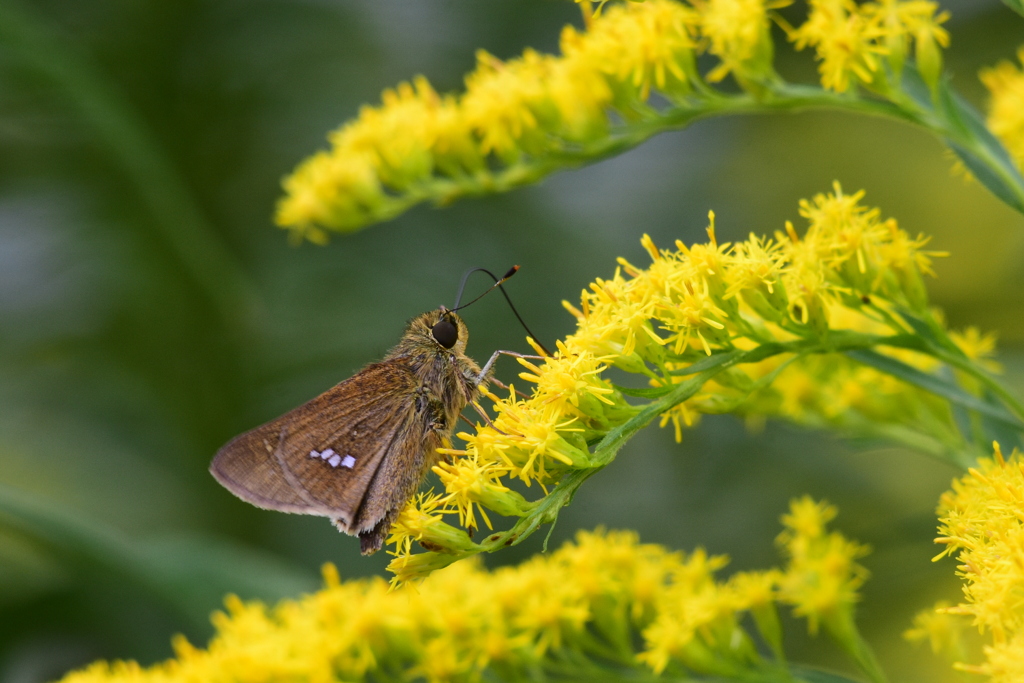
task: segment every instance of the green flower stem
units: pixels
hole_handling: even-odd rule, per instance
[[[1010,190],[1013,201],[1006,202],[1019,211],[1024,212],[1024,180],[1014,166],[1002,146],[985,131],[979,131],[969,123],[981,118],[949,90],[945,89],[947,99],[945,111],[940,113],[908,97],[902,99],[899,103],[832,92],[812,86],[780,84],[772,86],[770,98],[756,98],[749,94],[721,96],[683,108],[669,108],[658,119],[629,126],[620,137],[615,136],[596,145],[594,160],[617,154],[638,144],[662,130],[682,128],[696,120],[716,115],[796,112],[812,109],[829,109],[874,116],[909,123],[939,136],[960,154],[964,151],[971,153]]]
[[[837,614],[834,618],[826,620],[826,627],[835,640],[857,664],[866,676],[874,683],[888,683],[888,679],[880,665],[871,647],[864,639],[857,628],[851,611],[843,610],[841,614]]]
[[[225,320],[249,325],[261,309],[255,287],[228,248],[219,238],[178,173],[130,102],[119,89],[87,56],[76,51],[66,38],[54,35],[40,20],[11,0],[0,3],[0,41],[26,65],[56,86],[93,130],[122,169],[151,213],[163,241],[168,244],[195,282],[201,287]]]
[[[858,632],[857,635],[857,647],[855,651],[851,653],[855,658],[863,672],[875,683],[888,683],[888,679],[876,657],[873,650]]]

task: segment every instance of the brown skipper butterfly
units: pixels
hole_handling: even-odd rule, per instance
[[[431,466],[438,461],[437,448],[448,445],[457,419],[466,405],[475,401],[497,356],[505,351],[497,351],[482,369],[465,354],[469,331],[457,311],[458,304],[451,310],[441,307],[412,319],[398,344],[379,362],[370,365],[314,399],[261,426],[237,436],[218,451],[209,470],[222,485],[243,500],[264,509],[329,517],[340,531],[359,536],[362,554],[372,554],[382,547],[390,527]],[[484,294],[499,286],[519,269],[516,265],[502,278]]]

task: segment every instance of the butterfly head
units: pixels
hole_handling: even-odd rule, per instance
[[[455,314],[450,312],[445,312],[440,315],[437,322],[431,327],[431,337],[439,344],[446,349],[450,349],[457,343],[459,336],[458,322],[455,318]]]
[[[468,330],[462,319],[454,312],[443,306],[438,309],[425,314],[416,321],[422,324],[418,325],[432,343],[445,350],[454,350],[460,353],[464,353],[468,336]]]

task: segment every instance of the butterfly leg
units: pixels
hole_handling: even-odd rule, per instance
[[[472,402],[471,404],[478,414],[483,418],[487,425],[500,434],[507,435],[495,426],[490,418],[482,408],[476,402]],[[459,417],[471,428],[475,430],[477,425],[468,420],[465,416],[460,413]]]
[[[494,425],[489,416],[483,408],[475,401],[470,403],[477,413],[482,417],[488,426],[489,426],[500,434],[505,435],[505,433],[500,430]]]
[[[510,387],[502,382],[492,377],[488,381],[498,387],[507,391]],[[515,392],[520,398],[527,399],[530,397],[519,390],[515,390]]]
[[[499,356],[504,355],[519,358],[539,360],[543,360],[546,358],[541,356],[521,354],[516,352],[504,350],[496,350],[485,364],[480,373],[475,380],[475,384],[478,385],[487,380],[487,377]]]

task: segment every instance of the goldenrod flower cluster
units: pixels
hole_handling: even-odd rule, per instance
[[[884,0],[877,2],[857,3],[852,0],[807,0],[810,10],[807,22],[790,33],[797,47],[813,46],[817,53],[822,84],[825,88],[839,92],[846,92],[853,83],[859,83],[883,95],[889,94],[899,84],[892,81],[892,74],[901,74],[904,61],[912,52],[916,58],[918,69],[925,81],[933,87],[941,74],[942,60],[939,48],[948,46],[948,33],[939,25],[948,19],[948,12],[936,13],[937,3],[920,0]]]
[[[844,628],[847,621],[852,621],[852,607],[857,599],[857,591],[867,577],[867,571],[854,561],[867,554],[868,548],[849,540],[836,532],[826,533],[826,526],[838,513],[834,507],[805,497],[791,503],[791,512],[782,519],[787,529],[777,539],[790,561],[786,574],[780,581],[780,595],[789,603],[795,605],[794,614],[808,619],[811,631],[816,632],[820,620],[824,620],[831,630],[838,631]]]
[[[445,203],[460,196],[501,191],[532,182],[555,170],[594,160],[639,142],[656,132],[720,112],[750,110],[750,99],[778,102],[791,95],[778,91],[784,84],[771,66],[774,50],[770,31],[773,9],[790,3],[786,0],[650,0],[612,5],[588,19],[586,30],[564,27],[558,56],[529,51],[506,62],[480,50],[476,70],[466,77],[464,93],[441,95],[421,76],[384,92],[380,106],[364,106],[359,115],[328,136],[332,147],[307,159],[284,182],[285,196],[278,205],[277,222],[299,238],[323,243],[328,229],[347,231],[390,218],[423,200]],[[936,4],[922,0],[809,0],[807,22],[787,33],[798,48],[813,47],[821,64],[822,87],[841,93],[858,83],[888,97],[898,88],[904,61],[913,53],[926,80],[934,86],[942,66],[939,48],[948,42]],[[730,74],[746,93],[739,96],[710,88]],[[702,53],[718,62],[702,77],[695,62]]]
[[[598,279],[583,291],[579,305],[564,304],[577,319],[577,330],[558,343],[556,355],[537,360],[522,359],[522,379],[534,386],[530,397],[520,397],[513,387],[505,399],[493,395],[495,418],[472,433],[459,433],[466,445],[441,451],[453,457],[434,468],[445,490],[413,499],[391,531],[395,557],[390,567],[399,582],[422,577],[467,555],[497,550],[533,532],[540,523],[552,521],[575,485],[610,462],[628,434],[655,419],[674,425],[677,437],[703,414],[730,412],[754,418],[777,416],[807,425],[837,427],[848,433],[890,436],[947,457],[969,451],[947,401],[841,351],[871,351],[920,374],[936,371],[939,361],[920,350],[884,345],[915,336],[911,323],[930,326],[935,337],[946,333],[929,308],[922,278],[931,271],[932,252],[925,251],[926,237],[911,238],[892,220],[859,203],[864,193],[844,194],[837,183],[835,191],[800,203],[800,212],[809,225],[802,238],[791,224],[772,238],[755,237],[733,244],[718,243],[712,223],[709,243],[660,250],[647,235],[641,240],[652,261],[645,270],[622,259],[611,279]],[[947,336],[947,345],[979,356],[991,349],[991,339],[974,333]],[[521,519],[516,528],[474,541],[471,535],[482,526],[493,529],[488,511]],[[610,366],[632,373],[648,386],[613,385],[605,372]],[[531,501],[511,485],[514,478],[530,487],[538,483],[545,495]],[[430,552],[414,553],[416,543]]]
[[[892,333],[892,320],[885,318],[894,306],[927,314],[927,297],[921,275],[931,274],[931,257],[940,253],[925,251],[926,237],[910,238],[892,219],[882,220],[879,211],[859,205],[864,192],[845,196],[837,184],[833,195],[822,194],[800,204],[800,212],[810,225],[802,239],[791,224],[773,239],[752,237],[734,245],[718,245],[710,228],[711,243],[688,247],[677,241],[677,251],[660,250],[644,239],[654,263],[643,271],[621,260],[628,281],[619,273],[610,281],[599,280],[583,295],[581,311],[570,306],[581,328],[565,342],[610,359],[619,369],[650,374],[654,383],[687,380],[685,367],[712,353],[801,338],[822,339],[838,329],[879,334]],[[736,368],[715,377],[702,393],[675,408],[665,419],[674,421],[677,436],[702,413],[738,412],[755,415],[775,414],[800,422],[817,425],[853,426],[927,409],[908,401],[907,385],[843,356],[831,355],[773,358],[746,371]],[[927,356],[906,351],[899,356],[920,366],[935,367]],[[778,376],[771,375],[785,363],[791,366]],[[771,386],[760,386],[765,377],[772,380]],[[653,374],[648,365],[661,369]]]
[[[1024,520],[1024,458],[1015,450],[1008,459],[1004,457],[998,444],[994,444],[994,457],[982,460],[963,477],[953,482],[952,490],[942,497],[939,508],[940,524],[938,542],[947,545],[942,555],[955,555],[959,563],[957,572],[964,580],[964,603],[941,610],[944,614],[970,616],[971,623],[991,638],[984,648],[984,662],[980,664],[960,662],[955,665],[959,669],[989,676],[993,683],[1015,683],[1024,679]]]
[[[392,591],[381,578],[341,582],[333,565],[324,567],[325,586],[317,593],[273,606],[228,597],[225,611],[214,614],[216,634],[205,649],[196,648],[180,637],[174,641],[176,658],[146,669],[133,662],[97,663],[66,677],[63,683],[299,680],[321,682],[371,680],[446,682],[554,678],[577,680],[656,672],[678,677],[716,675],[727,676],[774,672],[783,679],[783,647],[777,605],[798,605],[798,614],[810,618],[851,609],[863,570],[854,563],[861,547],[823,529],[831,515],[830,508],[806,500],[793,503],[792,513],[784,521],[783,549],[793,560],[788,568],[739,573],[724,581],[715,576],[728,559],[698,550],[688,555],[638,541],[631,532],[585,533],[551,554],[536,557],[519,566],[487,571],[475,562],[465,562],[436,573],[418,586]],[[822,601],[818,585],[825,575],[845,584]],[[754,642],[769,642],[776,659],[759,654]]]
[[[932,608],[920,611],[914,618],[912,628],[904,632],[904,637],[911,642],[922,642],[927,641],[933,654],[941,656],[954,665],[966,661],[968,656],[965,646],[965,631],[969,626],[961,615],[949,613],[950,602],[943,600],[937,602]]]
[[[990,103],[987,124],[991,131],[1000,138],[1020,169],[1024,169],[1024,46],[1018,50],[1018,58],[1022,65],[1022,69],[1005,59],[994,67],[983,70],[979,77],[990,92]]]

